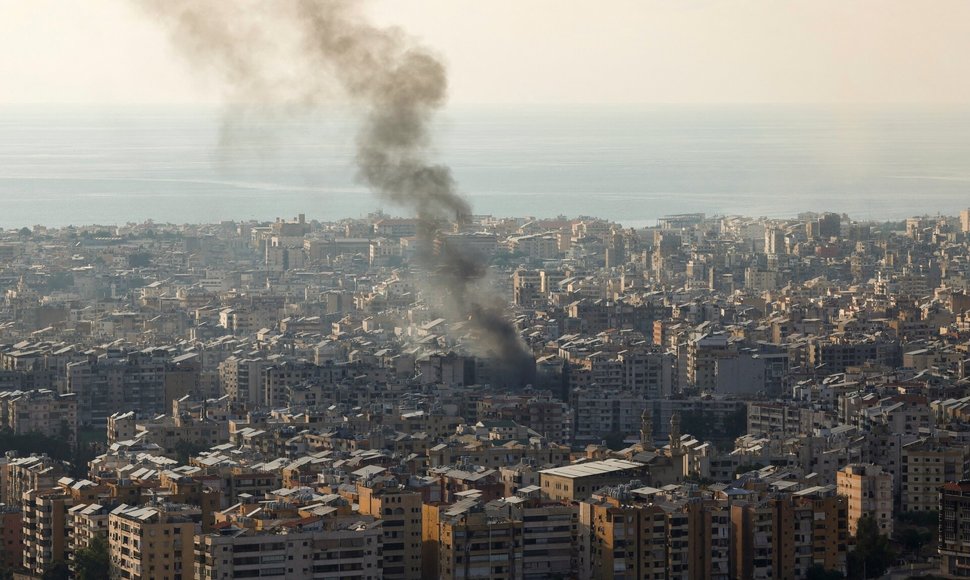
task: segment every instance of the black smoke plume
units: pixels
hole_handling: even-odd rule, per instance
[[[502,367],[498,381],[512,385],[528,383],[534,375],[534,361],[506,316],[506,307],[487,289],[487,262],[483,256],[454,244],[435,246],[444,226],[456,222],[460,225],[472,214],[468,201],[458,194],[450,168],[432,162],[430,126],[432,117],[447,99],[447,71],[436,55],[412,41],[400,30],[373,27],[358,11],[359,0],[137,0],[167,26],[176,45],[194,65],[218,77],[230,91],[226,98],[238,106],[269,105],[283,109],[312,110],[331,102],[338,93],[346,94],[363,115],[363,122],[357,140],[358,177],[383,198],[411,209],[421,221],[420,266],[431,275],[427,290],[443,303],[452,322],[467,320],[479,352],[496,358]]]

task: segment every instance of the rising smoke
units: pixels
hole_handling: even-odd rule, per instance
[[[451,244],[435,249],[433,242],[446,224],[468,220],[471,205],[458,193],[449,167],[431,162],[430,122],[435,112],[446,102],[447,72],[441,60],[397,29],[380,29],[370,24],[358,11],[359,0],[137,0],[168,26],[175,44],[195,66],[218,76],[227,87],[230,102],[309,110],[331,103],[336,90],[346,95],[360,108],[364,119],[357,140],[358,177],[383,198],[413,210],[421,222],[420,265],[433,275],[425,290],[440,299],[451,321],[467,320],[480,354],[492,355],[504,368],[498,383],[523,384],[534,376],[534,362],[507,316],[501,300],[487,290],[487,265],[484,256]]]

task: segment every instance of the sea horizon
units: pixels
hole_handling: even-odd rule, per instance
[[[633,227],[649,226],[665,214],[696,213],[786,218],[808,211],[835,211],[860,221],[897,221],[913,215],[956,214],[970,204],[970,108],[956,106],[874,105],[688,105],[452,106],[442,110],[434,125],[434,147],[428,159],[451,166],[459,191],[468,198],[476,214],[542,217],[592,215]],[[375,196],[355,179],[354,150],[357,116],[346,106],[306,115],[267,115],[265,111],[202,105],[17,105],[0,107],[0,228],[141,222],[202,223],[289,218],[301,213],[322,221],[361,217],[378,210],[405,217],[408,212]]]

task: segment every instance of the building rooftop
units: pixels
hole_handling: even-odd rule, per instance
[[[593,461],[542,470],[539,472],[544,475],[550,475],[569,478],[573,479],[578,478],[605,474],[643,467],[645,464],[619,459],[608,459],[600,461]]]

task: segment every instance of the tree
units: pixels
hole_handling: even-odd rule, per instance
[[[66,563],[60,559],[51,564],[51,566],[44,570],[42,577],[41,575],[42,580],[69,580],[70,576],[70,571]]]
[[[870,515],[866,515],[859,519],[857,531],[855,550],[848,555],[848,578],[853,579],[876,578],[881,577],[888,568],[894,557],[887,537],[879,533],[878,525],[875,519]]]
[[[614,431],[604,435],[603,440],[608,448],[615,451],[620,450],[626,447],[624,440],[625,438],[624,432]]]
[[[899,513],[896,517],[900,523],[926,527],[935,528],[939,523],[939,511],[910,511]]]
[[[181,438],[174,446],[174,450],[177,460],[184,464],[188,464],[190,459],[194,456],[208,449],[208,447]]]
[[[74,477],[86,477],[89,467],[89,462],[99,455],[99,448],[97,444],[91,443],[80,444],[80,441],[71,455],[69,469],[70,474]]]
[[[832,570],[828,570],[819,564],[815,564],[807,570],[805,580],[840,580],[844,579],[844,575],[838,571]]]
[[[152,255],[147,252],[139,252],[130,254],[127,258],[129,268],[150,267]]]
[[[725,444],[734,440],[745,433],[747,429],[747,408],[742,406],[727,416],[720,416],[713,413],[698,410],[694,411],[685,411],[681,413],[681,429],[682,433],[690,434],[699,440]]]
[[[30,229],[26,227],[24,227],[20,229],[18,233],[20,237],[28,237],[32,235],[32,233]]]
[[[759,470],[765,467],[765,465],[760,463],[746,463],[738,466],[735,471],[735,477],[742,474],[750,472],[750,471]]]
[[[94,580],[108,578],[110,571],[110,563],[108,551],[108,545],[106,537],[99,535],[95,537],[90,546],[78,550],[75,556],[76,580]]]
[[[921,551],[924,545],[932,541],[933,537],[933,533],[925,528],[906,528],[899,535],[899,540],[907,550],[915,554],[917,559],[921,558]]]
[[[54,459],[69,461],[72,457],[72,448],[63,440],[54,438],[38,433],[17,434],[8,429],[2,429],[0,433],[0,454],[14,449],[24,456],[34,453],[44,453]]]
[[[49,290],[63,290],[72,287],[74,283],[73,275],[70,271],[54,272],[48,279],[47,284]]]

